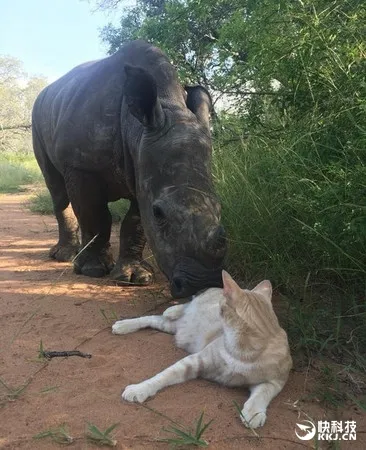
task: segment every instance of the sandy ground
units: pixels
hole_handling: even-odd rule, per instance
[[[128,384],[140,381],[153,375],[185,355],[183,351],[175,348],[172,336],[149,330],[125,336],[112,336],[110,328],[114,316],[126,318],[153,312],[160,312],[172,303],[164,280],[161,276],[152,288],[123,288],[113,285],[109,279],[92,279],[73,274],[70,265],[50,261],[47,257],[49,247],[56,242],[57,230],[54,218],[35,215],[28,211],[25,204],[30,196],[24,194],[0,195],[0,380],[15,391],[20,387],[26,386],[19,395],[9,395],[10,391],[0,384],[0,449],[52,449],[61,447],[49,439],[34,440],[32,436],[51,427],[66,424],[71,435],[76,438],[69,448],[78,449],[96,448],[84,438],[88,421],[103,430],[114,423],[119,424],[114,433],[118,449],[169,449],[169,444],[158,441],[169,436],[162,428],[171,426],[168,418],[189,427],[204,410],[206,420],[215,419],[204,436],[211,449],[286,449],[315,448],[315,441],[300,441],[295,434],[296,423],[304,419],[323,420],[340,419],[357,421],[357,442],[341,442],[339,448],[366,449],[366,416],[354,407],[347,408],[335,417],[315,400],[303,401],[316,381],[316,374],[311,371],[293,371],[284,390],[270,405],[265,426],[258,431],[259,438],[243,427],[233,404],[234,400],[241,405],[247,397],[247,390],[225,388],[204,380],[197,380],[168,388],[149,401],[144,406],[122,402],[120,396],[121,390]],[[46,350],[78,350],[92,354],[91,360],[74,357],[53,359],[48,363],[37,359],[41,339]],[[117,249],[118,228],[113,230],[113,249]],[[321,443],[316,448],[328,448],[327,444]]]

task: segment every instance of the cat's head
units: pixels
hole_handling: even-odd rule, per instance
[[[229,274],[225,271],[222,272],[223,282],[223,290],[224,300],[221,306],[221,314],[225,324],[232,330],[248,336],[266,339],[275,334],[281,329],[272,307],[272,286],[270,281],[264,280],[251,290],[241,289]]]

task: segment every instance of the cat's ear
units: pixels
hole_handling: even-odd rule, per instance
[[[224,270],[222,271],[223,287],[223,295],[224,293],[225,297],[229,297],[232,298],[235,293],[239,293],[241,290],[239,286],[238,285],[228,273]]]
[[[252,292],[256,292],[263,295],[269,302],[271,302],[272,294],[272,285],[270,281],[269,280],[265,280],[261,282],[253,289],[252,288]]]

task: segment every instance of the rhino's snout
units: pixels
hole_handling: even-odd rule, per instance
[[[209,232],[197,247],[201,251],[199,259],[188,257],[183,257],[179,258],[174,268],[170,281],[171,295],[176,298],[182,298],[190,296],[203,289],[214,287],[222,287],[222,282],[221,269],[227,246],[225,230],[220,224]]]
[[[181,298],[188,297],[195,294],[200,290],[212,287],[222,287],[222,282],[220,277],[221,273],[221,270],[216,273],[211,273],[210,276],[205,279],[202,279],[198,282],[194,282],[187,276],[183,274],[176,275],[172,278],[170,287],[171,291],[171,295],[175,298]]]
[[[208,269],[193,259],[187,257],[183,257],[177,262],[170,281],[170,286],[172,297],[179,298],[187,297],[196,293],[200,290],[211,287],[222,287],[221,266],[217,267],[214,269]]]
[[[198,290],[202,289],[204,287],[201,287],[201,288],[196,285],[192,285],[189,281],[186,276],[182,275],[177,275],[179,276],[174,276],[172,279],[170,289],[171,287],[171,295],[175,298],[181,298],[188,297],[195,294]]]

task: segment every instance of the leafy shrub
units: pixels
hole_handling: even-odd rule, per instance
[[[49,215],[53,214],[53,205],[51,197],[49,191],[45,189],[39,192],[38,192],[30,199],[30,203],[29,207],[32,212],[44,215]],[[119,201],[109,203],[108,206],[112,216],[112,222],[120,222],[124,217],[128,209],[129,202],[123,199],[117,200]]]
[[[7,153],[2,153],[0,156],[0,192],[16,192],[22,190],[22,186],[40,181],[42,178],[40,171],[34,158],[32,155],[23,155]]]

